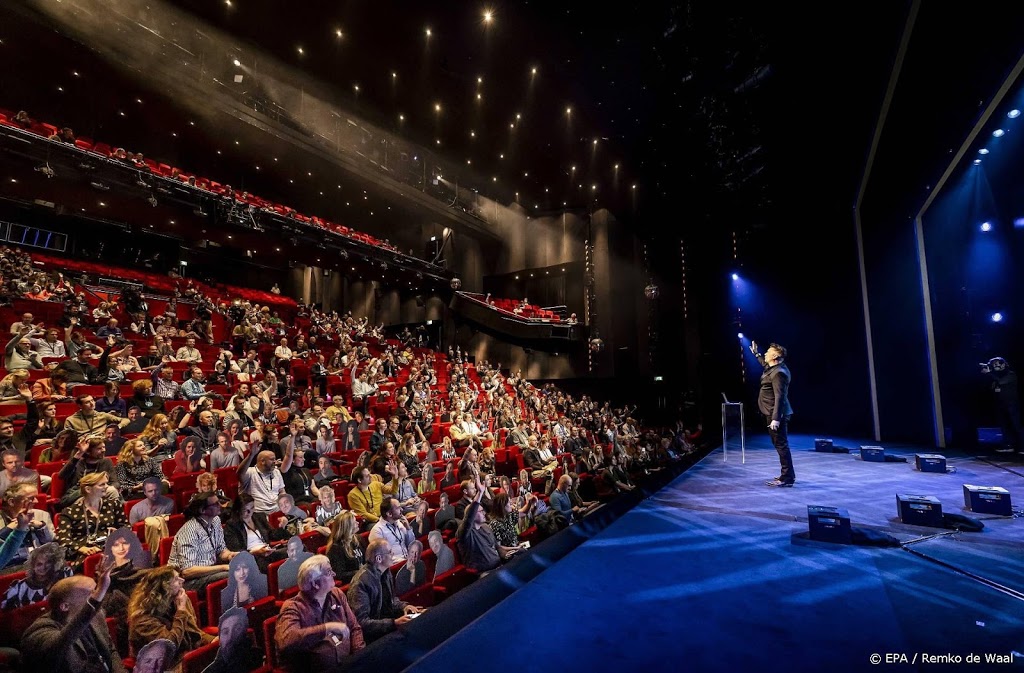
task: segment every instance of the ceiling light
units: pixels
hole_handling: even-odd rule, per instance
[[[304,53],[303,47],[299,46],[297,47],[297,51],[299,55],[303,55]]]
[[[565,111],[566,115],[571,115],[572,111],[572,109],[571,107],[567,107]]]
[[[493,21],[493,14],[490,10],[484,12],[484,21],[485,23],[489,23]]]
[[[240,61],[238,59],[234,59],[233,61],[233,65],[236,67],[240,67],[241,65]]]
[[[338,39],[339,37],[339,39],[343,37],[343,32],[340,28],[335,30],[335,34]]]
[[[432,36],[432,32],[430,28],[428,26],[425,30],[425,33],[428,38]]]
[[[538,71],[539,70],[535,67],[534,66],[531,70],[531,74],[534,75],[536,75]]]

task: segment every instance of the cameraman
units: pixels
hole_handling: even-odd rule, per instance
[[[1005,359],[997,356],[984,363],[980,363],[981,373],[989,376],[991,380],[990,387],[994,395],[997,416],[1002,428],[1003,446],[995,450],[999,453],[1012,453],[1016,451],[1024,453],[1024,430],[1021,423],[1020,406],[1016,374],[1009,366]]]

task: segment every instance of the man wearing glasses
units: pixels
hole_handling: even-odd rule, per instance
[[[202,595],[207,585],[228,577],[230,560],[238,553],[226,549],[220,517],[221,506],[217,493],[206,491],[195,495],[185,510],[186,522],[174,537],[168,563],[179,570],[186,590],[195,590]]]
[[[297,577],[300,594],[284,602],[277,623],[275,637],[281,661],[287,670],[304,672],[338,670],[340,664],[365,646],[362,630],[341,588],[336,586],[334,572],[327,557],[323,555],[315,555],[300,564]]]

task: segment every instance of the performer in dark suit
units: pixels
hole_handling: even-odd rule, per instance
[[[761,379],[758,400],[758,408],[767,421],[772,442],[779,455],[781,472],[777,478],[764,482],[769,487],[792,487],[795,481],[795,476],[790,448],[788,442],[788,423],[793,412],[788,399],[788,391],[791,379],[790,371],[784,362],[787,352],[785,348],[773,342],[764,355],[758,352],[757,343],[752,341],[750,348],[764,369]]]

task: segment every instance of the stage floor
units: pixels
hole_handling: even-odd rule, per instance
[[[1002,461],[980,459],[950,451],[945,453],[951,474],[918,473],[914,468],[913,454],[933,451],[886,444],[887,452],[909,456],[910,463],[863,463],[856,454],[815,454],[812,436],[792,436],[797,486],[778,490],[762,484],[778,473],[778,459],[766,435],[749,440],[744,464],[738,449],[717,450],[410,667],[418,671],[460,671],[493,665],[521,670],[626,671],[648,666],[685,671],[861,671],[882,669],[999,671],[1024,669],[1024,659],[1015,656],[1010,664],[985,663],[985,656],[1024,652],[1024,600],[977,582],[949,565],[1024,593],[1024,520],[966,513],[962,484],[1006,487],[1019,504],[1024,501],[1024,462],[1018,456]],[[941,565],[901,549],[837,545],[807,540],[806,505],[828,505],[848,509],[853,525],[885,532],[904,542],[943,531],[902,524],[897,516],[896,493],[938,496],[945,510],[984,520],[984,532],[952,534],[914,543],[910,548],[948,565]],[[961,657],[961,664],[925,662],[924,655]],[[835,438],[836,444],[853,447],[874,442]],[[873,654],[883,659],[880,666],[872,665]],[[981,659],[968,664],[969,654]]]

